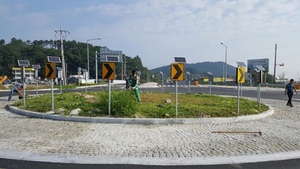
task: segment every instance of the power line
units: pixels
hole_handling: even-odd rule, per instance
[[[80,40],[75,36],[71,33],[70,34],[77,42],[77,44]]]

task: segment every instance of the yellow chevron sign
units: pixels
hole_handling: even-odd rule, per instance
[[[113,62],[106,62],[108,63],[103,63],[102,66],[102,71],[103,69],[102,74],[102,79],[106,79],[113,80],[115,77],[115,71],[114,73],[115,67],[115,63]]]
[[[184,64],[182,63],[174,63],[172,64],[171,65],[171,79],[174,80],[182,81],[184,78],[184,73],[183,75],[184,69]]]
[[[239,67],[237,68],[236,69],[236,82],[239,83],[244,83],[245,81],[246,74],[245,73],[245,67]]]
[[[54,79],[56,75],[56,64],[51,62],[52,63],[46,63],[45,68],[45,74],[46,78],[50,79]]]

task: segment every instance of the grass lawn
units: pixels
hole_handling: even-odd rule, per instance
[[[175,106],[175,93],[163,93],[141,92],[142,102],[137,102],[135,97],[131,91],[117,91],[113,90],[111,97],[111,116],[116,117],[141,118],[163,118],[167,117],[172,118],[176,117]],[[230,117],[237,116],[237,99],[233,97],[223,97],[214,95],[198,94],[178,94],[178,118],[192,118],[215,117]],[[79,108],[80,110],[79,116],[102,117],[108,117],[108,90],[103,90],[105,91],[74,93],[68,92],[61,94],[55,94],[55,113],[63,115],[69,115],[72,110]],[[51,94],[44,94],[46,95],[34,96],[28,96],[26,100],[26,107],[25,109],[38,112],[47,112],[51,110]],[[268,110],[268,106],[262,104],[259,110],[257,102],[241,98],[240,101],[240,115],[258,114],[267,110]],[[23,109],[23,104],[21,100],[14,104],[14,105]],[[166,100],[170,100],[167,104]]]

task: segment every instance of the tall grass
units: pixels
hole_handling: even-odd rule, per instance
[[[118,91],[112,90],[111,97],[111,107],[110,115],[114,117],[132,117],[155,118],[176,117],[175,106],[175,93],[161,93],[141,92],[142,102],[137,102],[135,97],[131,91]],[[214,95],[183,94],[179,94],[178,99],[178,118],[192,118],[215,117],[228,117],[237,116],[237,99],[233,97],[222,97]],[[55,112],[62,115],[70,115],[71,111],[78,108],[80,109],[79,116],[89,116],[93,117],[97,116],[101,117],[108,116],[108,90],[96,92],[76,92],[78,93],[68,92],[55,95]],[[27,97],[26,104],[26,109],[39,112],[47,112],[51,110],[51,95],[46,94],[35,97],[31,96]],[[240,110],[239,115],[243,115],[256,114],[268,110],[267,105],[261,104],[260,110],[256,101],[252,101],[242,98],[240,101]],[[23,106],[22,99],[14,104],[19,107]],[[167,103],[167,99],[172,101]]]

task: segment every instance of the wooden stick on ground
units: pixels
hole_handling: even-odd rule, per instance
[[[258,135],[262,136],[262,132],[258,131],[258,132],[244,131],[212,131],[212,133],[219,133],[223,134],[221,133],[226,134],[260,134]]]

